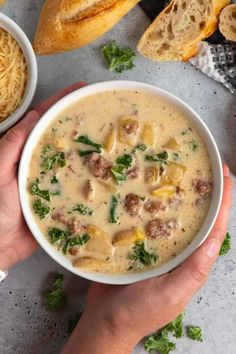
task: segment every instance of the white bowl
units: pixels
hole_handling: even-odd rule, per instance
[[[35,93],[37,82],[37,64],[35,55],[32,47],[30,42],[25,34],[17,24],[7,16],[1,13],[0,14],[0,28],[2,28],[11,34],[13,38],[17,41],[21,48],[25,57],[28,69],[28,79],[26,88],[24,96],[21,104],[12,115],[0,123],[0,133],[4,132],[14,125],[22,117],[29,107],[31,103]]]
[[[110,81],[87,86],[71,93],[63,98],[47,111],[32,131],[25,145],[22,155],[19,168],[19,192],[22,209],[26,222],[37,241],[50,256],[63,267],[72,272],[85,278],[98,282],[112,284],[127,284],[153,277],[168,272],[178,266],[200,246],[207,237],[216,219],[219,209],[221,203],[223,187],[223,176],[221,159],[215,142],[208,128],[198,115],[187,105],[179,99],[163,90],[147,84],[129,81]],[[123,90],[141,90],[148,93],[155,94],[173,104],[184,113],[195,127],[205,142],[210,158],[212,164],[213,176],[214,190],[209,211],[204,223],[191,244],[180,254],[166,264],[154,269],[135,274],[119,275],[113,275],[89,272],[80,269],[74,268],[70,261],[54,248],[42,233],[36,222],[30,206],[28,193],[27,178],[32,152],[44,132],[57,115],[63,110],[80,99],[92,94],[109,90]]]

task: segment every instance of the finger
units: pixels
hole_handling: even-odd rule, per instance
[[[47,110],[58,100],[72,91],[82,87],[86,85],[85,81],[74,84],[59,92],[59,93],[47,100],[37,106],[36,109],[28,113],[24,119],[14,127],[8,131],[0,141],[0,171],[3,171],[1,175],[0,185],[4,185],[10,181],[15,177],[16,165],[19,161],[20,156],[24,145],[27,138],[33,127],[42,114]]]
[[[211,232],[208,238],[200,248],[179,267],[172,272],[167,276],[166,291],[171,294],[175,293],[176,297],[180,301],[188,302],[193,295],[204,283],[217,257],[218,257],[221,245],[225,237],[231,204],[232,186],[232,181],[230,177],[226,176],[224,178],[224,189],[222,202],[219,214],[216,223]]]
[[[81,88],[87,85],[87,83],[82,81],[75,83],[59,92],[57,94],[50,98],[37,105],[35,108],[36,111],[40,113],[40,115],[41,115],[47,111],[50,107],[60,99],[66,95],[72,92],[77,89]]]
[[[37,250],[38,246],[37,242],[35,241],[29,231],[24,233],[21,237],[16,238],[13,245],[0,252],[0,269],[9,269],[19,262],[29,257]]]
[[[0,167],[1,175],[0,184],[3,185],[9,182],[15,177],[16,165],[18,162],[25,142],[28,136],[34,125],[39,118],[39,113],[35,111],[30,111],[23,120],[14,127],[7,132],[0,141]]]

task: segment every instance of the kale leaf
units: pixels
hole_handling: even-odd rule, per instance
[[[227,232],[226,236],[220,250],[220,256],[222,256],[226,255],[229,251],[231,247],[231,237],[229,233]]]
[[[145,250],[145,247],[144,242],[137,242],[133,248],[134,252],[130,257],[131,260],[138,261],[142,264],[145,265],[151,265],[156,263],[157,261],[157,254],[153,253],[149,253],[149,252]]]
[[[188,337],[193,340],[196,340],[201,342],[203,341],[202,336],[202,332],[200,327],[196,326],[188,326],[187,328],[187,332],[186,332]]]
[[[156,154],[150,155],[146,155],[145,158],[147,161],[153,161],[163,163],[167,163],[167,161],[169,157],[168,153],[167,151],[163,151],[163,152]]]
[[[173,334],[176,338],[180,338],[183,337],[184,333],[183,328],[183,321],[184,313],[181,313],[176,319],[168,324],[165,328],[169,331],[173,332]]]
[[[120,48],[115,41],[112,41],[112,42],[104,46],[101,50],[104,57],[107,63],[109,70],[115,72],[120,73],[126,70],[130,70],[135,66],[133,62],[134,59],[136,55],[134,51],[130,48]]]
[[[116,213],[117,208],[118,204],[118,199],[117,197],[113,195],[111,198],[111,204],[110,213],[110,217],[109,222],[115,224],[119,223],[118,222],[118,219]]]
[[[168,337],[168,331],[165,329],[161,331],[146,338],[145,344],[145,348],[148,352],[152,354],[153,353],[157,350],[159,354],[168,354],[176,348],[175,343],[171,342]]]
[[[39,187],[39,183],[40,183],[39,179],[36,179],[35,182],[33,182],[31,186],[30,191],[32,195],[36,195],[43,198],[44,199],[48,201],[50,201],[50,194],[49,190],[41,190]]]
[[[45,170],[51,170],[55,167],[59,167],[61,168],[65,166],[66,166],[66,161],[64,152],[57,152],[57,153],[53,155],[48,157],[44,157],[43,161],[42,166]]]
[[[64,285],[63,287],[64,280],[64,276],[61,274],[57,274],[55,277],[54,281],[51,288],[46,291],[45,295],[46,309],[50,311],[54,311],[59,309],[62,308],[66,301],[66,295],[64,291]]]
[[[44,219],[49,213],[50,211],[50,207],[42,203],[43,202],[39,199],[38,199],[34,202],[33,206],[34,212],[38,215],[40,219]]]
[[[82,215],[93,215],[93,211],[88,207],[83,204],[76,204],[72,209],[72,211],[77,211]]]

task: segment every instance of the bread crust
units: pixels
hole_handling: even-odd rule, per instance
[[[221,32],[227,40],[236,41],[236,4],[231,4],[223,9],[220,16],[220,23],[219,28]]]
[[[229,4],[229,0],[211,0],[212,6],[213,6],[212,11],[208,18],[207,22],[204,28],[198,36],[193,39],[189,41],[187,45],[179,51],[178,55],[171,52],[168,59],[162,57],[155,53],[150,53],[147,48],[148,44],[148,38],[149,34],[155,31],[158,27],[159,23],[171,10],[176,0],[172,0],[172,1],[159,15],[149,27],[141,38],[138,44],[138,51],[143,55],[153,60],[165,61],[172,60],[177,60],[188,61],[192,57],[196,55],[198,51],[198,46],[200,41],[209,36],[215,31],[218,25],[219,19],[219,15],[222,9]],[[207,4],[210,0],[203,0]],[[176,1],[180,3],[182,0]]]
[[[76,17],[69,17],[72,13],[76,13],[76,5],[78,8],[78,14],[82,0],[46,0],[43,6],[35,36],[34,43],[34,48],[37,54],[49,54],[66,51],[82,47],[95,40],[111,29],[114,25],[120,21],[122,17],[126,15],[140,0],[118,0],[114,1],[102,0],[100,5],[94,7],[94,11],[91,11],[91,8],[84,11]]]

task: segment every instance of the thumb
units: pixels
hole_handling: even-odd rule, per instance
[[[39,113],[35,111],[30,111],[23,120],[5,134],[0,141],[0,163],[1,179],[0,184],[3,185],[7,183],[12,180],[15,176],[16,167],[18,162],[24,145],[26,140],[34,125],[39,118]]]

